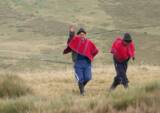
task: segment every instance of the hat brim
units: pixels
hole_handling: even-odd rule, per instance
[[[132,40],[123,40],[128,43],[132,42]]]
[[[76,35],[79,35],[81,33],[87,34],[86,33],[85,31],[80,31],[76,33],[78,34]]]

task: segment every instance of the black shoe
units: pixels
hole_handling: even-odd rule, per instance
[[[123,85],[126,90],[128,87],[128,83],[124,84]]]
[[[118,85],[112,84],[109,90],[109,92],[113,91],[113,89],[114,91],[117,86]]]
[[[111,86],[109,89],[109,92],[112,92],[115,88]]]
[[[83,97],[84,95],[84,85],[80,83],[78,84],[79,86],[80,93]]]

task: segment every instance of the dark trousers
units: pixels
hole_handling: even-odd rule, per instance
[[[84,88],[88,82],[92,79],[92,75],[91,68],[92,68],[91,63],[90,63],[84,59],[85,60],[78,60],[76,61],[74,66],[75,74],[75,78],[77,79],[80,92],[81,95],[84,95]]]
[[[118,62],[115,58],[113,58],[115,70],[116,70],[116,77],[115,75],[114,80],[111,87],[111,90],[116,88],[119,84],[122,84],[126,89],[128,86],[128,82],[129,82],[126,74],[128,66],[128,63],[129,59],[126,60],[122,62]]]

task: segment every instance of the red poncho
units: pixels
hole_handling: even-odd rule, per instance
[[[71,51],[71,50],[81,55],[83,55],[89,58],[91,62],[92,60],[93,62],[93,59],[96,55],[98,53],[98,49],[96,47],[93,42],[86,38],[82,38],[79,36],[75,36],[69,43],[67,48],[64,50],[64,54],[65,54]]]
[[[118,37],[113,43],[111,50],[111,52],[114,56],[119,62],[122,62],[128,59],[129,58],[133,58],[135,55],[135,49],[133,41],[130,43],[129,44],[129,45],[124,44],[124,42],[122,38],[120,37]]]

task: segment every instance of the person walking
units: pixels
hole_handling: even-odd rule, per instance
[[[113,60],[116,73],[116,76],[115,76],[112,84],[110,88],[110,91],[115,89],[118,85],[122,84],[125,87],[123,88],[128,88],[128,84],[129,82],[127,76],[127,74],[128,62],[130,59],[135,60],[135,48],[134,43],[130,34],[129,33],[125,33],[123,37],[117,37],[115,41],[113,42],[112,47],[110,52],[113,54]]]
[[[85,91],[84,89],[87,84],[92,78],[92,74],[91,70],[92,66],[92,62],[94,58],[98,53],[98,49],[97,48],[93,42],[87,38],[86,37],[87,32],[86,32],[84,28],[80,28],[76,35],[72,37],[73,38],[69,40],[68,45],[63,52],[63,54],[66,54],[72,52],[76,53],[74,60],[74,64],[75,78],[77,79],[80,92],[81,95],[84,95]]]

